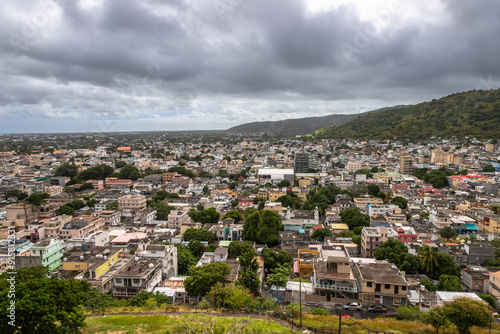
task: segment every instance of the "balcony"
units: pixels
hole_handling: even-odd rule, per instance
[[[335,290],[344,291],[357,292],[357,288],[355,288],[347,286],[341,286],[326,284],[316,284],[316,288],[325,289]]]

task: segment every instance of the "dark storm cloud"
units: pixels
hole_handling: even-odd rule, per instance
[[[329,2],[289,0],[229,0],[171,1],[93,0],[79,1],[60,0],[56,1],[24,1],[0,4],[0,36],[0,101],[1,131],[22,131],[21,122],[9,123],[7,116],[25,117],[26,127],[36,126],[36,117],[53,118],[52,131],[63,131],[77,117],[91,128],[100,118],[115,122],[113,130],[153,129],[223,128],[249,121],[364,111],[389,105],[415,103],[463,90],[496,88],[500,79],[499,44],[496,39],[500,24],[496,16],[500,9],[500,3],[488,1],[431,1],[424,4],[406,1],[388,3],[382,1],[332,2],[330,8],[317,8]]]

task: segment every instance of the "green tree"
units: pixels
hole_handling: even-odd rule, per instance
[[[483,167],[482,171],[485,172],[495,172],[496,170],[494,166],[490,164],[491,165],[488,165],[484,167]]]
[[[311,236],[312,239],[322,242],[324,241],[325,237],[328,237],[333,235],[332,231],[326,228],[320,228],[316,230],[315,230]]]
[[[18,201],[19,200],[22,200],[28,197],[28,195],[24,192],[18,191],[20,190],[16,190],[10,189],[12,190],[8,190],[5,194],[5,196],[7,199],[11,197],[16,197]]]
[[[195,240],[202,241],[212,242],[216,237],[215,233],[206,230],[202,228],[194,229],[196,228],[189,228],[184,232],[183,236],[183,240],[186,241],[191,241]]]
[[[437,291],[437,286],[431,282],[425,279],[422,279],[420,283],[421,285],[425,286],[426,289],[431,292]]]
[[[127,165],[126,162],[122,161],[117,161],[115,164],[115,168],[119,169],[125,167]]]
[[[360,213],[357,209],[352,208],[342,211],[340,214],[341,219],[343,223],[347,224],[350,230],[351,230],[358,226],[369,226],[369,218],[367,215],[365,216]]]
[[[389,239],[388,241],[382,243],[379,247],[374,253],[374,257],[378,260],[390,259],[395,257],[403,253],[408,253],[408,249],[401,241],[393,239]]]
[[[367,189],[368,194],[377,197],[380,191],[380,187],[378,185],[372,184],[368,186]]]
[[[55,172],[55,176],[63,176],[72,178],[76,176],[78,174],[78,170],[76,165],[67,163],[65,163],[60,166],[56,168]]]
[[[204,249],[206,248],[200,241],[196,240],[193,240],[189,242],[188,248],[191,253],[196,257],[194,258],[200,259],[203,254],[206,250]]]
[[[47,268],[39,267],[31,268],[20,268],[15,276],[15,296],[10,297],[10,282],[6,280],[14,276],[6,272],[0,275],[0,316],[4,319],[0,323],[0,333],[80,333],[85,324],[85,315],[82,307],[90,290],[90,284],[83,280],[47,278]],[[15,320],[9,324],[9,309],[11,300],[15,300]]]
[[[232,257],[237,257],[243,254],[252,250],[253,250],[253,246],[251,242],[247,241],[242,242],[238,241],[231,241],[229,245],[228,250],[229,255],[234,256]]]
[[[64,205],[63,205],[57,210],[57,214],[60,215],[67,215],[72,216],[74,213],[74,208],[71,206],[67,204],[66,204]]]
[[[421,315],[421,319],[424,324],[428,324],[432,326],[436,330],[436,334],[439,334],[439,329],[442,328],[444,329],[450,326],[450,322],[447,317],[446,313],[443,307],[436,306],[428,311],[430,312],[423,312]]]
[[[448,239],[455,238],[457,235],[458,237],[458,232],[456,230],[449,226],[447,226],[440,230],[439,233],[442,238]]]
[[[207,295],[212,301],[214,308],[219,308],[236,309],[244,307],[248,303],[252,300],[252,298],[248,290],[244,287],[240,285],[227,285],[225,286],[220,283],[216,283],[211,289]]]
[[[483,327],[487,327],[490,322],[490,312],[487,305],[484,302],[475,300],[470,298],[460,297],[451,302],[444,305],[444,310],[447,317],[456,327],[460,334],[471,334],[470,328],[474,326]]]
[[[261,251],[261,256],[264,258],[265,268],[268,271],[272,270],[278,267],[282,267],[291,268],[293,264],[293,259],[291,255],[287,252],[283,250],[276,251],[266,248]]]
[[[433,271],[440,266],[438,261],[435,256],[435,252],[432,249],[432,248],[427,245],[422,245],[424,246],[420,247],[418,255],[421,257],[421,265],[424,270],[429,273],[435,272]]]
[[[140,175],[139,171],[136,166],[130,165],[126,165],[120,169],[118,176],[121,179],[133,179],[131,178],[137,176],[136,180],[138,177],[138,175]]]
[[[407,207],[407,200],[400,196],[398,196],[391,199],[391,204],[397,205],[400,209],[406,209]]]
[[[268,275],[266,283],[269,286],[275,285],[278,286],[285,286],[289,279],[290,272],[289,268],[279,266],[271,270],[271,274]]]
[[[441,275],[439,278],[438,290],[441,291],[453,291],[462,292],[460,278],[456,276],[446,275]]]
[[[45,199],[49,197],[50,197],[50,195],[46,193],[41,193],[39,194],[33,194],[26,198],[26,202],[30,204],[36,205],[40,205],[45,202]]]
[[[192,267],[190,270],[190,276],[186,278],[184,283],[186,291],[189,296],[205,296],[211,289],[216,283],[225,281],[227,275],[231,272],[231,268],[226,264],[222,262],[217,263],[212,263],[204,266],[198,267]]]
[[[280,217],[275,211],[269,210],[265,210],[261,212],[255,212],[246,218],[243,228],[243,237],[247,240],[269,245],[275,245],[279,244],[280,237],[279,236],[279,231],[283,230],[283,225]]]
[[[177,253],[178,271],[179,275],[184,275],[188,274],[189,270],[192,266],[196,265],[197,261],[197,260],[194,255],[193,255],[189,249],[182,246],[178,247],[177,248]]]
[[[498,307],[498,303],[497,299],[493,296],[489,294],[482,294],[478,296],[489,304],[492,308],[496,308]]]
[[[188,214],[190,214],[189,215],[193,221],[202,223],[203,224],[217,224],[220,218],[220,214],[216,211],[216,209],[212,207],[206,210],[196,211],[198,210],[190,210]]]
[[[230,218],[234,219],[235,223],[238,223],[243,220],[243,218],[241,214],[236,210],[232,210],[225,214],[223,218]]]
[[[454,261],[452,257],[446,254],[435,252],[434,256],[439,266],[435,268],[433,272],[426,271],[424,267],[422,267],[423,273],[434,279],[438,279],[442,275],[450,275],[460,277],[460,272],[461,272],[460,268]]]

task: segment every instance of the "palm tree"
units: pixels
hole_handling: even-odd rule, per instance
[[[434,255],[434,252],[431,247],[427,245],[423,245],[423,246],[419,248],[420,253],[419,251],[418,255],[422,258],[421,259],[420,263],[422,267],[427,273],[431,273],[432,272],[437,268],[439,267],[439,264],[437,260]]]

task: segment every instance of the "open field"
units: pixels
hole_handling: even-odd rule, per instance
[[[177,313],[168,315],[152,314],[146,315],[108,315],[104,317],[97,316],[87,318],[87,326],[84,330],[85,334],[109,333],[118,334],[147,333],[161,334],[174,333],[270,333],[291,333],[290,327],[283,326],[284,322],[276,319],[254,315],[250,316],[210,313],[206,314],[184,313]],[[390,318],[382,318],[362,320],[356,320],[357,323],[345,317],[342,322],[342,333],[366,334],[369,330],[397,334],[433,334],[437,332],[430,326],[414,321],[401,321]],[[319,316],[303,314],[303,332],[308,328],[338,329],[338,316]],[[489,328],[472,328],[472,333],[483,334],[489,333]],[[500,325],[494,323],[491,332],[500,334]],[[456,328],[452,327],[445,330],[447,334],[457,333]],[[298,333],[295,329],[292,333]]]

